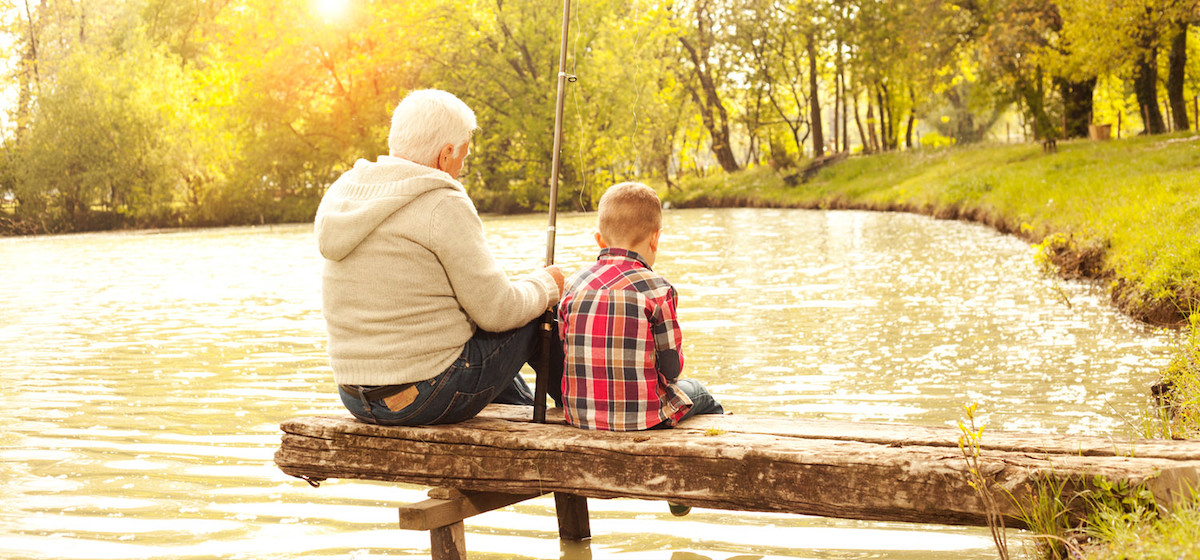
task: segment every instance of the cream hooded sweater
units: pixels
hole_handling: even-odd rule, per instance
[[[510,280],[492,256],[483,237],[481,220],[462,185],[445,172],[390,156],[381,156],[377,162],[360,160],[331,186],[322,199],[315,220],[316,239],[325,261],[322,277],[323,311],[329,334],[329,355],[337,384],[384,385],[410,383],[435,377],[453,363],[477,328],[499,333],[527,324],[556,302],[560,295],[552,275],[541,269],[518,281]]]

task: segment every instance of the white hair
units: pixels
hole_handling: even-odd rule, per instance
[[[478,129],[474,111],[454,95],[440,90],[426,89],[412,91],[398,104],[393,113],[388,143],[390,155],[425,165],[434,165],[440,151],[448,144],[455,147],[455,158],[461,155],[460,151],[469,141],[473,132]]]

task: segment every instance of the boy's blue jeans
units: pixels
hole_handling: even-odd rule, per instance
[[[533,405],[533,393],[519,372],[524,363],[540,361],[541,346],[538,342],[541,320],[537,319],[521,328],[501,333],[493,333],[480,330],[465,344],[462,354],[444,371],[433,378],[416,383],[417,396],[412,402],[397,410],[391,410],[383,399],[367,401],[339,386],[339,394],[345,407],[358,419],[373,424],[410,426],[455,423],[472,418],[490,403]],[[562,398],[554,379],[561,379],[564,359],[556,332],[551,338],[550,376],[551,382],[549,392],[556,402]],[[356,386],[360,389],[370,389],[374,386]]]
[[[690,378],[681,378],[676,381],[676,387],[683,391],[693,403],[692,407],[685,414],[679,421],[682,421],[699,414],[724,414],[723,406],[718,402],[714,398],[700,382]]]

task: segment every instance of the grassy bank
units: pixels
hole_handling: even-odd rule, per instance
[[[984,146],[894,153],[852,158],[826,166],[805,181],[797,170],[776,171],[765,167],[683,181],[680,188],[664,196],[675,207],[714,206],[745,206],[864,209],[919,212],[942,218],[979,221],[1039,244],[1064,276],[1097,278],[1109,281],[1114,300],[1124,312],[1152,324],[1181,324],[1190,310],[1200,305],[1200,136],[1183,134],[1102,142],[1077,141],[1060,143],[1057,153],[1044,153],[1039,145]]]
[[[1116,306],[1137,319],[1154,324],[1185,325],[1174,360],[1162,373],[1158,401],[1149,397],[1143,436],[1155,438],[1200,438],[1200,198],[1200,135],[1179,135],[1098,142],[1081,141],[1060,143],[1057,153],[1044,153],[1038,145],[985,146],[852,157],[826,166],[808,176],[797,170],[776,171],[765,167],[683,181],[680,188],[664,196],[675,207],[736,206],[862,209],[917,212],[941,218],[976,220],[1040,245],[1044,257],[1062,276],[1106,281]],[[1086,523],[1069,528],[1056,514],[1042,516],[1056,521],[1043,530],[1054,537],[1038,539],[1033,555],[1040,558],[1139,559],[1175,559],[1200,554],[1200,500],[1185,502],[1170,512],[1132,499],[1115,499],[1112,492],[1082,497],[1096,501]],[[1060,496],[1042,496],[1044,503],[1055,503]]]

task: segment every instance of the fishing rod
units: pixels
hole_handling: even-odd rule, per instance
[[[555,245],[558,189],[562,132],[562,121],[566,82],[576,82],[576,77],[565,72],[566,67],[570,8],[570,0],[564,0],[563,4],[559,68],[557,84],[550,192],[549,201],[549,224],[547,230],[547,243],[545,266],[553,265]],[[550,344],[557,343],[553,334],[554,311],[547,310],[544,315],[541,332],[543,357],[541,356],[543,368],[536,374],[534,404],[534,423],[544,423],[546,412],[546,396],[549,379],[552,352]]]

